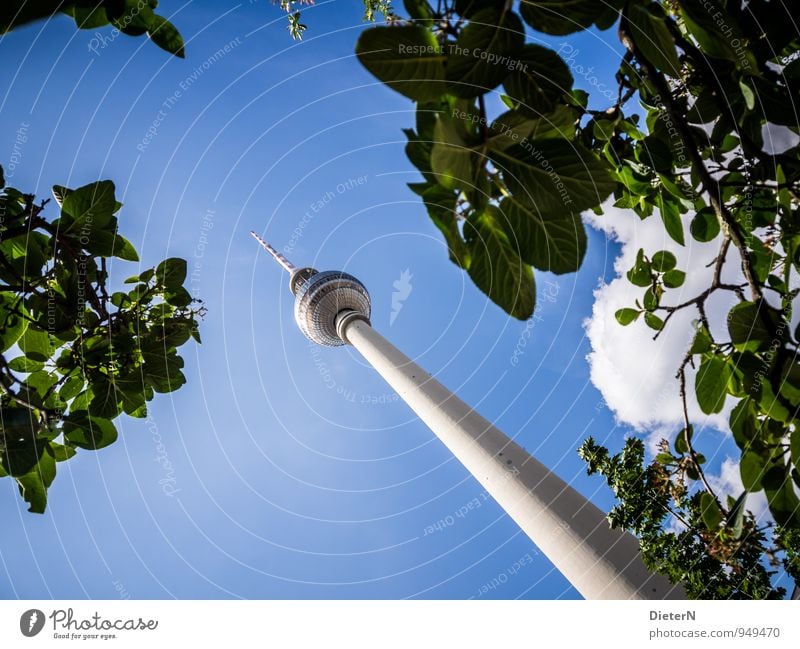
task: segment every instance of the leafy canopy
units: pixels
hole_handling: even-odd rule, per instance
[[[638,534],[650,564],[701,597],[774,597],[784,593],[772,588],[767,563],[780,564],[797,579],[800,471],[800,367],[797,360],[800,332],[790,327],[800,267],[800,146],[774,154],[765,151],[765,129],[781,127],[800,135],[796,98],[800,97],[800,41],[794,19],[784,4],[758,0],[742,3],[700,0],[519,1],[467,0],[405,0],[408,18],[363,31],[355,48],[361,64],[380,81],[416,103],[416,127],[407,129],[406,155],[424,179],[410,185],[445,238],[451,261],[463,268],[482,291],[515,318],[528,318],[535,307],[534,269],[558,273],[577,271],[586,251],[586,236],[579,214],[607,200],[642,219],[660,218],[666,236],[680,247],[692,240],[717,243],[710,285],[696,296],[680,294],[687,276],[670,250],[640,250],[626,278],[642,291],[640,297],[615,313],[620,325],[649,327],[657,339],[677,311],[695,311],[696,332],[675,364],[684,417],[673,451],[666,446],[653,464],[645,465],[642,449],[633,441],[616,457],[589,439],[581,452],[593,472],[603,473],[621,501],[610,521]],[[624,50],[617,74],[617,101],[603,110],[589,110],[587,93],[575,89],[569,63],[551,48],[526,41],[523,22],[535,32],[556,36],[615,26]],[[703,472],[702,435],[693,440],[688,404],[693,398],[707,415],[730,408],[729,427],[739,450],[743,493],[716,493]],[[749,494],[764,491],[775,526],[758,527],[746,508]],[[724,322],[714,322],[705,304],[715,294],[727,294],[732,302]],[[498,92],[507,110],[496,116],[487,113],[485,95]],[[667,532],[671,513],[680,518],[685,534]],[[735,268],[742,279],[727,280]]]
[[[4,185],[0,168],[0,389],[0,477],[14,478],[31,512],[44,512],[48,489],[55,478],[57,463],[69,460],[80,450],[97,451],[118,439],[114,420],[123,413],[139,418],[147,417],[147,404],[156,394],[174,391],[186,382],[178,349],[192,337],[199,343],[198,318],[204,311],[185,289],[186,261],[173,257],[120,283],[110,274],[109,259],[139,261],[133,245],[118,233],[117,214],[122,206],[116,199],[113,182],[103,180],[73,190],[57,185],[52,190],[61,210],[54,219],[43,216],[47,200],[36,203],[34,196]]]
[[[614,191],[613,165],[598,151],[593,151],[582,143],[580,121],[586,113],[586,94],[574,88],[569,67],[553,49],[526,42],[523,19],[529,20],[530,7],[522,6],[522,18],[508,2],[472,1],[439,3],[436,10],[425,1],[410,0],[404,4],[410,19],[393,18],[390,25],[367,29],[359,38],[355,50],[362,65],[379,80],[416,103],[416,128],[406,130],[408,157],[421,173],[425,181],[409,185],[422,198],[435,225],[443,232],[451,260],[467,272],[475,284],[513,317],[526,320],[535,310],[535,268],[559,274],[578,270],[586,250],[586,236],[579,212],[596,207]],[[501,88],[507,111],[493,116],[487,112],[485,96]]]

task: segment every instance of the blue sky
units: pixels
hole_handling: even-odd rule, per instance
[[[45,516],[28,514],[11,480],[0,481],[0,596],[8,598],[471,598],[574,598],[579,596],[426,428],[351,348],[312,349],[293,324],[287,280],[246,233],[255,228],[280,248],[294,240],[293,261],[347,271],[361,278],[372,293],[375,327],[602,508],[613,502],[600,480],[587,478],[574,450],[589,433],[618,447],[624,435],[589,379],[583,321],[591,315],[595,286],[613,278],[618,246],[593,229],[586,261],[578,274],[556,277],[540,273],[538,318],[528,323],[511,320],[447,260],[443,240],[406,184],[420,179],[405,157],[402,129],[413,124],[413,103],[376,82],[352,56],[361,21],[361,2],[338,0],[304,11],[309,30],[303,43],[290,41],[284,15],[272,4],[162,1],[161,7],[187,39],[187,59],[174,59],[143,39],[78,32],[66,17],[13,32],[2,39],[0,159],[6,166],[21,126],[27,134],[8,184],[45,196],[53,184],[77,186],[105,177],[114,180],[124,204],[119,226],[140,252],[144,268],[172,255],[189,259],[192,290],[207,303],[202,346],[185,346],[187,386],[153,401],[148,420],[119,419],[120,441],[97,453],[84,452],[59,468]],[[619,47],[613,31],[568,37],[577,61],[596,67],[598,79],[612,85]],[[408,269],[412,291],[390,326],[392,286]],[[119,281],[136,272],[136,264],[115,261],[111,271]],[[578,85],[591,91],[591,83],[578,75]],[[211,58],[228,44],[227,55]]]

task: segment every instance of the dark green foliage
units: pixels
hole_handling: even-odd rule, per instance
[[[73,18],[79,29],[96,29],[109,26],[127,35],[136,36],[147,34],[153,42],[166,51],[179,57],[184,58],[184,42],[176,28],[167,20],[153,11],[158,5],[158,0],[5,0],[0,6],[0,33],[9,31],[31,22],[48,18],[59,12],[63,13]]]
[[[0,188],[0,328],[0,476],[14,477],[32,512],[44,512],[48,488],[55,478],[57,463],[71,459],[79,449],[98,450],[116,441],[118,433],[113,421],[122,413],[139,418],[147,416],[147,403],[158,393],[172,392],[186,383],[177,349],[193,337],[199,343],[198,318],[203,311],[185,290],[186,261],[172,258],[125,281],[127,286],[108,272],[109,257],[138,261],[134,247],[118,233],[117,213],[121,207],[111,181],[101,181],[73,190],[56,185],[53,191],[62,208],[55,219],[43,216],[47,201],[35,202],[35,197],[10,187]]]
[[[685,244],[684,213],[695,211],[688,233],[699,242],[718,242],[718,252],[707,261],[714,270],[710,285],[698,294],[673,298],[671,290],[683,285],[685,278],[672,255],[641,250],[627,278],[644,292],[636,304],[617,311],[618,322],[629,326],[640,317],[659,335],[675,313],[688,308],[696,313],[697,333],[684,358],[675,360],[686,425],[689,430],[687,401],[694,398],[704,414],[720,413],[726,404],[734,405],[729,426],[741,453],[739,469],[746,492],[742,494],[715,494],[706,480],[696,447],[703,442],[679,435],[674,447],[678,457],[659,455],[652,466],[625,474],[620,467],[625,461],[641,464],[642,457],[630,458],[636,443],[611,461],[590,463],[590,470],[604,473],[621,501],[611,519],[641,536],[643,550],[654,567],[683,582],[694,597],[773,597],[766,560],[796,576],[800,514],[800,440],[797,433],[800,386],[797,333],[791,330],[794,273],[800,272],[800,147],[774,156],[763,152],[762,128],[766,123],[783,124],[800,134],[799,117],[779,107],[797,96],[797,83],[791,66],[800,46],[797,32],[787,33],[785,10],[760,0],[743,5],[717,3],[714,20],[703,2],[681,1],[657,3],[628,1],[622,9],[619,32],[628,52],[619,69],[620,92],[642,97],[647,135],[635,127],[639,116],[625,117],[621,105],[613,110],[613,121],[604,115],[601,138],[596,127],[584,143],[601,147],[617,168],[616,206],[633,209],[640,218],[648,218],[658,209],[667,235],[679,244]],[[778,529],[757,528],[745,512],[747,494],[763,491]],[[708,298],[726,292],[732,303],[724,323],[714,322],[706,308]],[[660,528],[669,518],[669,505],[689,528],[680,536]],[[722,270],[732,266],[743,269],[743,283],[726,284]],[[586,459],[605,452],[589,443],[581,451]],[[659,475],[670,495],[646,478]],[[645,530],[633,522],[638,515],[650,522]],[[696,368],[692,392],[688,367]],[[643,503],[643,491],[652,502]]]
[[[715,496],[702,489],[692,491],[688,485],[694,482],[690,476],[699,466],[690,456],[682,453],[673,455],[664,441],[654,463],[646,464],[644,446],[641,440],[629,438],[620,454],[612,455],[590,437],[579,450],[580,456],[587,462],[589,474],[603,474],[619,502],[607,516],[611,525],[631,532],[639,537],[643,560],[648,567],[669,577],[673,583],[682,582],[689,597],[707,599],[777,599],[785,596],[785,589],[772,587],[772,578],[777,572],[766,559],[781,552],[785,554],[784,565],[797,580],[800,540],[796,530],[778,536],[780,547],[770,547],[763,527],[758,527],[752,515],[746,509],[746,492],[735,500],[731,497],[723,511]]]
[[[106,264],[111,257],[134,262],[140,260],[132,244],[118,233],[117,213],[120,208],[112,181],[101,181],[73,190],[58,185],[52,189],[61,213],[48,219],[44,215],[45,200],[36,204],[34,196],[6,186],[0,169],[0,403],[0,475],[15,478],[31,512],[44,512],[48,488],[55,478],[57,463],[71,459],[79,449],[98,450],[116,441],[118,433],[113,421],[123,412],[132,417],[146,417],[147,405],[156,392],[171,392],[186,383],[177,349],[191,337],[199,342],[197,317],[203,312],[185,289],[186,263],[172,258],[130,280],[135,286],[109,294],[112,280]],[[110,28],[131,36],[147,35],[156,45],[179,57],[185,56],[183,38],[169,21],[154,12],[158,0],[21,0],[0,5],[0,34],[63,13],[73,18],[78,29]]]
[[[406,129],[408,157],[427,181],[411,188],[423,197],[430,216],[447,240],[451,260],[467,271],[477,286],[513,317],[527,319],[536,307],[533,268],[558,273],[573,272],[579,268],[586,250],[586,236],[579,212],[597,207],[616,188],[612,167],[600,151],[588,149],[578,140],[581,120],[586,114],[567,64],[554,50],[525,41],[523,21],[508,3],[481,1],[442,3],[435,8],[429,2],[406,2],[412,21],[393,20],[393,26],[374,27],[362,33],[355,48],[361,64],[381,82],[417,102],[417,129]],[[502,85],[508,111],[494,117],[487,112],[485,96]],[[522,15],[531,25],[554,13],[544,3],[522,3]],[[584,3],[589,25],[598,17],[598,11]],[[598,24],[609,26],[609,15],[601,10]]]

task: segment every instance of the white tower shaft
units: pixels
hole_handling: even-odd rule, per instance
[[[280,265],[291,274],[290,287],[295,297],[295,319],[306,337],[322,345],[335,346],[349,343],[355,347],[430,428],[582,595],[588,599],[685,599],[685,591],[681,585],[672,585],[665,576],[649,572],[641,558],[636,537],[619,530],[612,530],[601,511],[372,329],[369,321],[371,305],[368,292],[361,282],[347,273],[328,271],[320,273],[312,268],[299,269],[256,234],[252,234]]]
[[[671,584],[665,577],[650,572],[643,564],[636,539],[628,533],[612,529],[601,511],[391,344],[360,317],[346,317],[341,320],[339,329],[343,339],[357,349],[495,499],[498,503],[586,599],[685,599],[682,586]]]

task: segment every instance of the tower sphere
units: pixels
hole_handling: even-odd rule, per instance
[[[296,322],[304,335],[313,342],[328,346],[338,346],[346,344],[337,333],[336,321],[338,315],[345,311],[351,311],[369,321],[371,313],[371,301],[368,291],[360,281],[350,274],[339,271],[310,272],[292,288],[295,295],[295,306],[294,310]],[[310,271],[314,269],[301,269]]]

